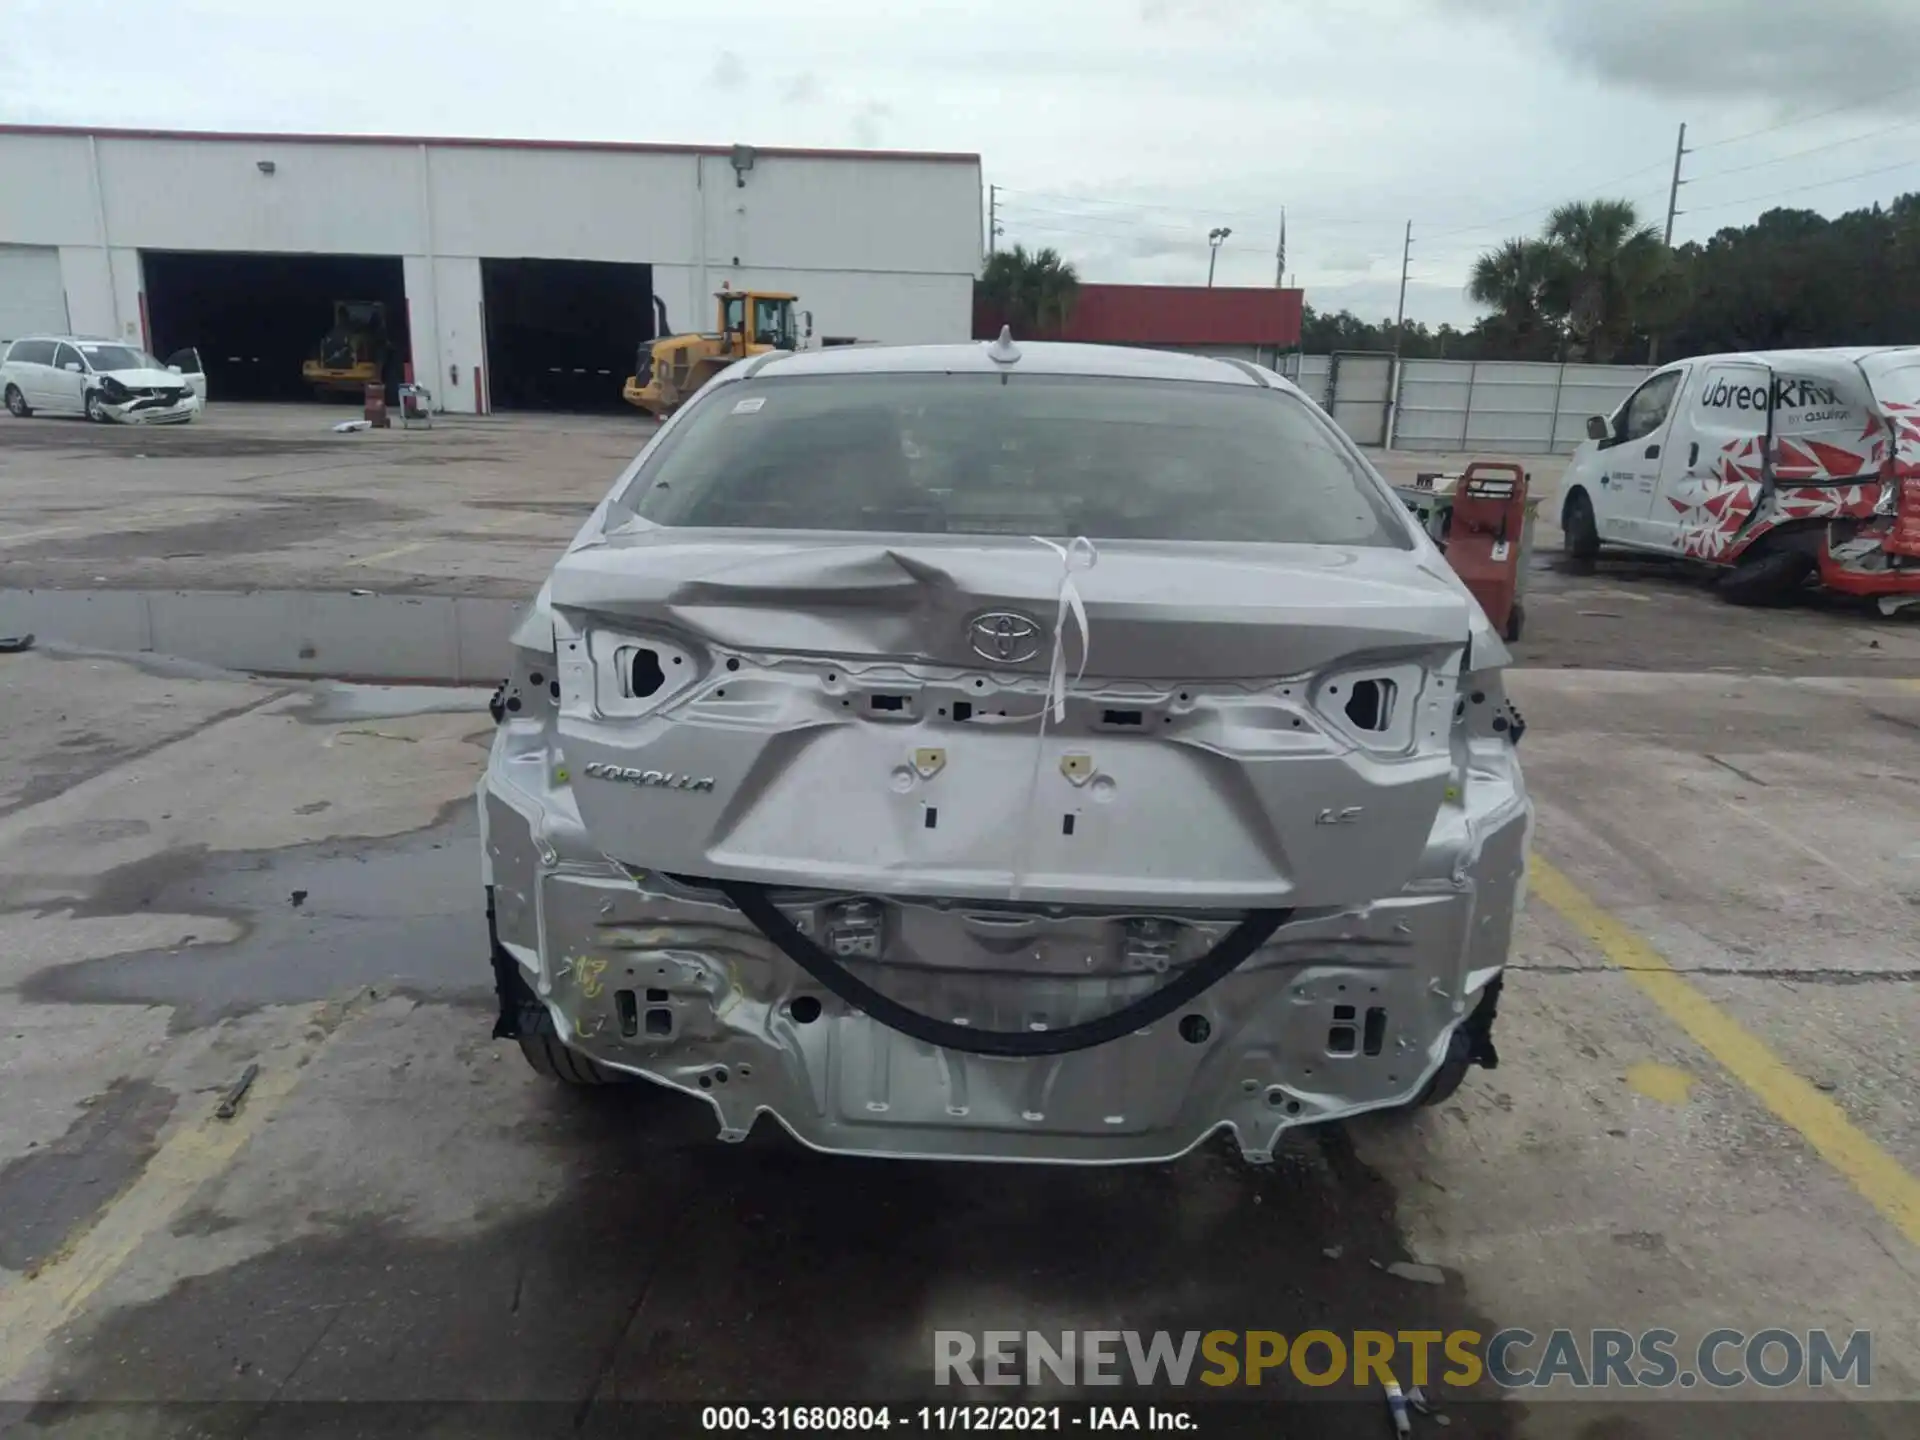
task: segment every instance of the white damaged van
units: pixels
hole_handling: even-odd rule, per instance
[[[1676,555],[1727,569],[1719,590],[1734,603],[1755,604],[1784,600],[1812,578],[1831,590],[1878,599],[1883,613],[1920,600],[1920,346],[1739,353],[1693,357],[1660,368],[1609,415],[1588,420],[1588,440],[1573,456],[1564,480],[1561,518],[1569,555],[1588,559],[1605,546]]]

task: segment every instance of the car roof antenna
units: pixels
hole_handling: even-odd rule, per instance
[[[1004,325],[999,336],[988,349],[987,353],[990,359],[1000,364],[1013,364],[1021,358],[1021,352],[1013,340],[1010,325]]]

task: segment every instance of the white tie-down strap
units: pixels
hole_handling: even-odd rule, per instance
[[[1064,722],[1067,687],[1065,630],[1069,614],[1079,630],[1081,656],[1073,678],[1076,685],[1084,675],[1090,653],[1090,627],[1086,611],[1074,578],[1075,570],[1091,570],[1098,562],[1098,550],[1086,536],[1078,536],[1063,547],[1041,537],[1029,537],[1055,552],[1062,564],[1048,682],[1047,701],[1055,724]]]
[[[1059,556],[1062,568],[1059,584],[1045,702],[1037,715],[1039,721],[1027,798],[1018,831],[1010,897],[1019,900],[1032,835],[1034,807],[1046,750],[1045,740],[1049,717],[1057,724],[1065,722],[1068,687],[1083,679],[1091,649],[1090,623],[1075,581],[1075,571],[1090,570],[1097,564],[1098,552],[1091,539],[1079,535],[1063,546],[1039,536],[1030,537]],[[1070,683],[1067,675],[1066,634],[1069,616],[1079,632],[1079,661]],[[1031,714],[1007,718],[1017,722],[1037,717]]]

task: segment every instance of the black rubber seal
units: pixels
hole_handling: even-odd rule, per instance
[[[1164,986],[1104,1016],[1065,1028],[1030,1031],[995,1031],[939,1020],[895,1001],[856,977],[799,929],[771,901],[765,886],[737,881],[715,881],[714,886],[781,951],[834,995],[892,1030],[939,1047],[965,1053],[1023,1058],[1073,1053],[1115,1040],[1157,1022],[1215,985],[1259,949],[1292,914],[1292,909],[1252,911],[1210,950]]]

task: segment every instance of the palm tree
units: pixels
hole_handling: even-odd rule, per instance
[[[1474,263],[1468,288],[1471,299],[1494,308],[1516,325],[1537,321],[1544,317],[1546,296],[1553,277],[1553,256],[1546,242],[1517,237],[1482,255]]]
[[[1552,211],[1544,235],[1558,258],[1560,272],[1552,287],[1565,308],[1571,333],[1583,343],[1588,360],[1606,364],[1631,333],[1643,303],[1665,264],[1665,247],[1657,229],[1642,223],[1633,204],[1619,199],[1566,203]]]
[[[1563,288],[1560,258],[1548,241],[1516,237],[1481,255],[1474,264],[1467,289],[1470,298],[1497,311],[1501,329],[1506,331],[1509,342],[1519,356],[1552,348],[1546,342],[1557,338],[1558,327],[1554,316],[1556,292]]]
[[[979,285],[983,296],[998,315],[1019,334],[1060,330],[1071,315],[1077,297],[1079,282],[1075,267],[1050,246],[1031,252],[1016,244],[1011,251],[998,251],[988,260]]]

